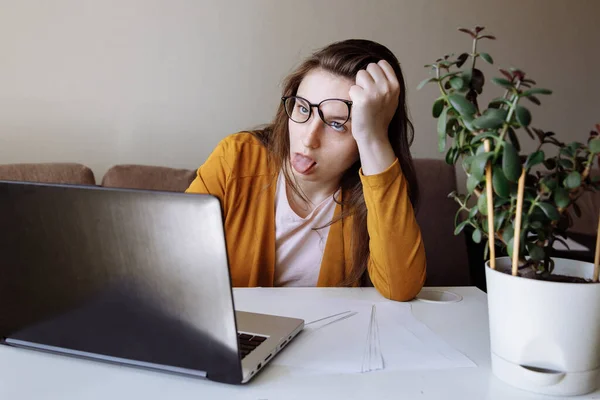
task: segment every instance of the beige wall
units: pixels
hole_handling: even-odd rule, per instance
[[[534,113],[534,123],[542,128],[555,130],[563,140],[584,140],[592,125],[600,121],[600,23],[600,0],[512,0],[494,1],[460,0],[445,1],[403,0],[238,0],[234,1],[170,0],[0,0],[0,163],[56,161],[76,161],[92,166],[98,180],[109,166],[118,163],[139,163],[194,168],[200,164],[223,136],[269,121],[278,103],[281,79],[309,52],[332,41],[358,36],[382,42],[394,51],[402,63],[409,89],[409,103],[417,132],[413,152],[416,157],[442,157],[436,150],[435,122],[430,115],[430,105],[436,93],[434,86],[418,92],[414,88],[428,73],[422,66],[446,52],[460,52],[470,47],[468,38],[454,29],[459,26],[484,25],[501,40],[484,44],[499,65],[523,67],[541,86],[553,88],[556,94],[544,100],[545,106]]]

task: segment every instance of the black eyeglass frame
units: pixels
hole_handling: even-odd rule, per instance
[[[346,104],[348,108],[348,114],[347,118],[344,122],[339,125],[335,125],[338,127],[346,124],[350,118],[352,104],[352,101],[336,98],[325,99],[317,104],[311,103],[306,99],[302,97],[298,96],[284,96],[281,98],[283,105],[284,109],[289,119],[297,123],[304,123],[311,119],[312,113],[312,109],[316,107],[320,118],[325,124],[329,126],[333,126],[332,124],[328,123],[325,119],[321,109],[320,110],[320,105],[325,102],[335,100],[340,101]],[[305,102],[309,105],[309,112],[308,116],[305,121],[301,122],[295,121],[291,116],[286,106],[286,102],[290,99],[299,99]]]

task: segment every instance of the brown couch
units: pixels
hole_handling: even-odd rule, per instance
[[[16,164],[0,165],[0,180],[11,180],[31,182],[90,185],[96,185],[94,174],[91,169],[84,165],[75,163],[34,163],[30,164]]]
[[[439,160],[419,159],[416,162],[417,177],[420,183],[421,199],[417,214],[417,218],[421,228],[426,249],[428,262],[427,286],[454,286],[471,284],[465,237],[453,235],[453,220],[458,206],[446,195],[456,189],[455,169]],[[195,170],[178,169],[156,166],[130,165],[117,165],[107,170],[99,185],[106,187],[128,188],[183,192],[195,177]],[[57,183],[92,185],[96,184],[92,170],[80,164],[60,164],[21,164],[0,166],[0,179]]]

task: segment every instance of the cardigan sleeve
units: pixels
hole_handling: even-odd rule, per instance
[[[223,208],[227,183],[232,171],[231,164],[232,164],[230,147],[231,147],[230,141],[226,138],[220,142],[204,163],[198,168],[196,177],[186,190],[186,193],[210,194],[218,197]]]
[[[370,254],[368,262],[368,273],[373,284],[384,297],[398,301],[408,301],[415,297],[424,285],[426,274],[426,258],[420,230],[408,194],[408,185],[397,158],[390,167],[381,173],[367,176],[363,175],[361,169],[360,174],[367,211],[367,227],[369,235],[369,242]]]

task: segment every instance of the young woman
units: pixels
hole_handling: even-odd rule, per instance
[[[273,123],[263,130],[235,134],[223,139],[199,170],[187,193],[210,193],[220,199],[224,215],[224,224],[233,286],[358,286],[372,283],[384,297],[399,301],[410,300],[419,292],[425,281],[426,259],[420,232],[414,213],[419,193],[409,148],[414,132],[407,115],[404,82],[398,60],[386,47],[368,40],[348,40],[332,44],[315,53],[285,80],[282,100]]]

